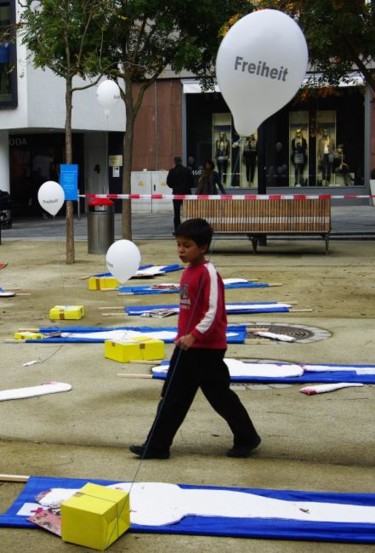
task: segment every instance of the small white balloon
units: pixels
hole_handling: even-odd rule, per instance
[[[123,239],[115,242],[108,248],[106,255],[106,264],[109,271],[120,283],[124,283],[135,274],[139,267],[141,259],[141,255],[137,246],[133,242]]]
[[[299,26],[291,17],[280,11],[272,9],[265,9],[253,12],[243,17],[232,26],[221,42],[216,59],[216,72],[219,88],[232,114],[236,131],[241,136],[248,136],[255,132],[262,122],[289,102],[297,92],[305,76],[308,60],[308,51],[305,38]]]
[[[38,201],[41,207],[46,211],[53,216],[55,216],[64,204],[65,199],[65,195],[64,190],[60,184],[54,181],[47,181],[41,185],[38,191]]]
[[[120,98],[120,90],[118,85],[114,81],[110,80],[105,80],[98,86],[96,94],[99,104],[104,108],[104,112],[107,117],[113,108],[116,104]]]

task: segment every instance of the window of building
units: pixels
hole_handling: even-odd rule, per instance
[[[9,1],[0,0],[0,108],[13,107],[17,105],[16,52],[16,47],[13,35],[13,27],[15,23],[15,5],[14,1]]]

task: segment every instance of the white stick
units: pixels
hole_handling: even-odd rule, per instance
[[[123,307],[115,306],[111,307],[113,306],[107,306],[105,307],[98,307],[99,310],[121,310],[125,309]]]
[[[4,474],[0,474],[0,481],[19,482],[26,482],[28,481],[30,477],[25,475],[18,475]]]
[[[140,379],[151,379],[153,378],[152,375],[146,374],[142,374],[122,373],[118,373],[117,376],[126,378],[135,379],[133,378]]]

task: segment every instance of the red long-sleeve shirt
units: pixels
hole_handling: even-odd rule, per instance
[[[223,349],[227,348],[226,336],[227,320],[225,306],[224,284],[219,274],[212,263],[205,261],[204,263],[194,266],[188,266],[183,272],[180,283],[180,305],[178,323],[178,332],[177,339],[187,334],[191,333],[196,339],[192,347],[196,348]]]

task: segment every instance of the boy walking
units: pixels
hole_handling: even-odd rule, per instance
[[[180,283],[180,305],[178,321],[178,331],[172,356],[155,418],[145,443],[139,446],[133,445],[129,447],[130,451],[144,459],[167,459],[170,455],[170,450],[174,437],[185,417],[199,388],[217,413],[225,419],[233,433],[233,447],[226,452],[229,457],[248,457],[261,441],[245,408],[236,394],[230,388],[230,378],[228,368],[224,361],[224,357],[227,346],[226,339],[227,318],[225,308],[224,287],[222,279],[211,262],[204,258],[209,249],[213,233],[212,227],[204,219],[190,219],[177,226],[175,234],[180,261],[188,264],[182,275]]]

